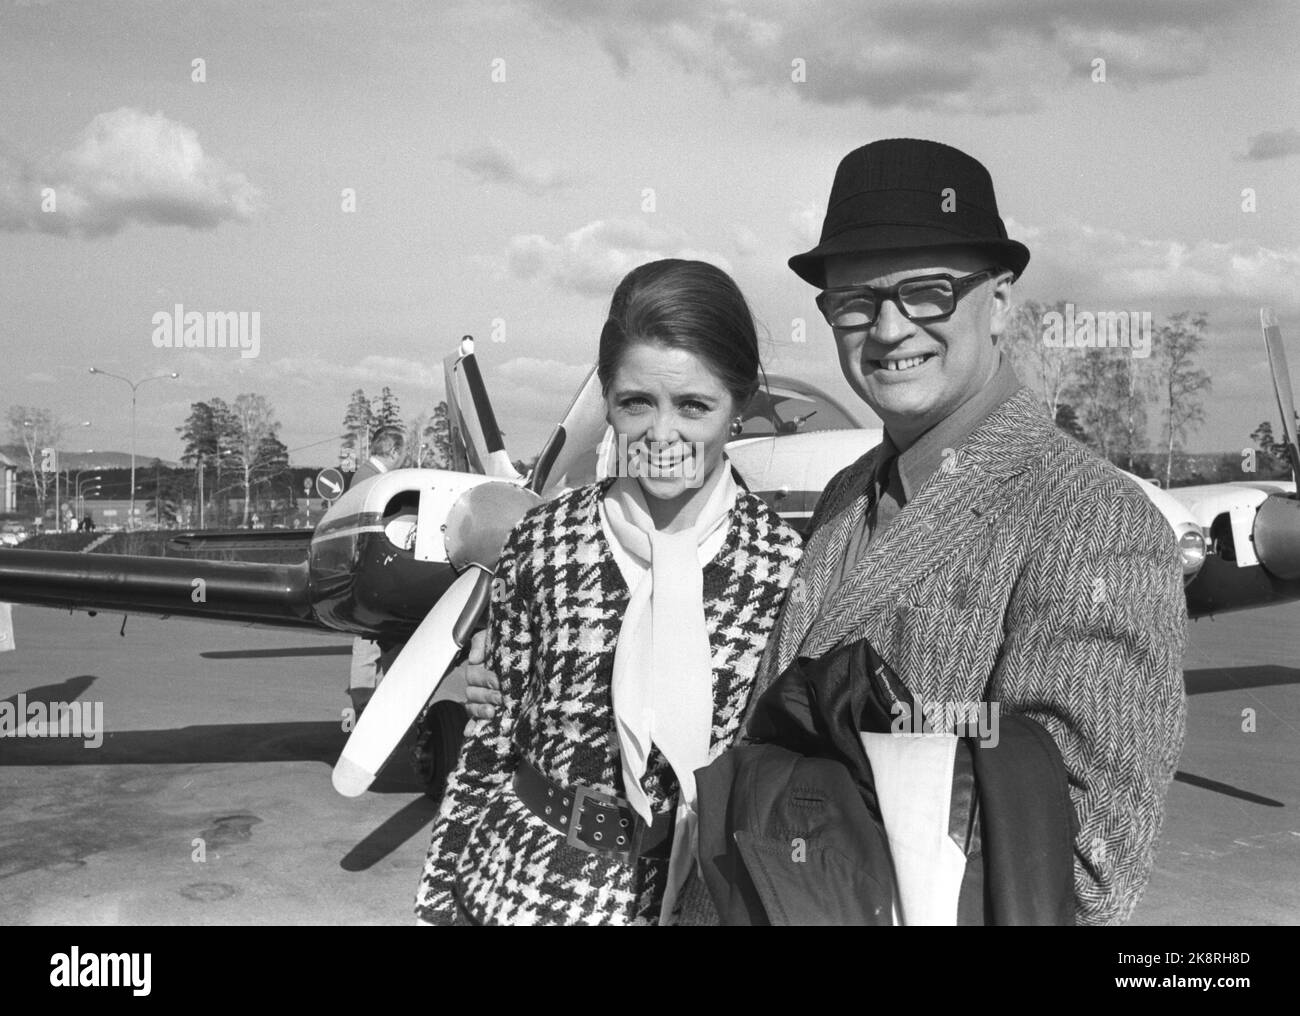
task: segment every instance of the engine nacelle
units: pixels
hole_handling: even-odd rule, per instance
[[[1252,535],[1256,554],[1262,566],[1275,576],[1288,580],[1300,579],[1300,499],[1275,493],[1266,498],[1260,505],[1255,518]]]
[[[515,483],[488,477],[434,469],[402,469],[386,472],[352,487],[335,503],[315,531],[310,552],[310,595],[317,618],[332,627],[361,634],[372,632],[398,637],[409,635],[468,563],[492,568],[510,529],[539,498]]]

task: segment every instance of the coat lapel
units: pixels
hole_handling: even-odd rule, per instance
[[[808,538],[779,619],[777,631],[777,666],[771,675],[781,672],[799,653],[799,648],[817,616],[824,608],[824,601],[829,594],[850,536],[865,514],[869,499],[869,484],[875,470],[879,452],[878,447],[871,450],[850,466],[835,490],[834,500],[827,508],[824,519]]]
[[[1027,469],[1043,443],[1043,426],[1051,427],[1032,392],[1023,387],[980,425],[905,506],[885,532],[874,540],[839,589],[822,591],[816,601],[821,608],[808,627],[796,654],[819,658],[855,634],[880,646],[882,634],[903,593],[961,550],[991,523],[997,507],[1005,502],[1004,484]],[[809,560],[819,549],[810,546],[803,557],[814,574],[823,573],[823,561]],[[843,554],[847,539],[847,529],[843,540],[828,540],[825,552]],[[830,559],[832,573],[840,557]]]

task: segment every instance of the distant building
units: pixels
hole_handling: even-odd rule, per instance
[[[2,453],[0,453],[0,512],[15,512],[17,503],[18,465]]]
[[[81,512],[78,522],[86,516],[90,516],[98,528],[118,527],[126,528],[131,502],[126,499],[97,499],[83,498]],[[138,526],[146,522],[152,523],[152,504],[139,499],[135,500],[135,512]]]

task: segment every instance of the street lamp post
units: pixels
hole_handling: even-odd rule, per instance
[[[82,486],[83,482],[82,473],[87,472],[86,468],[78,471],[76,475],[75,488],[75,497],[74,501],[76,514],[79,519],[84,516],[84,510],[83,491]],[[98,474],[85,478],[84,483],[91,484],[96,481],[102,480],[102,476]]]
[[[130,496],[128,520],[128,532],[134,528],[135,518],[134,514],[136,462],[136,414],[137,390],[140,385],[152,380],[175,379],[180,378],[177,372],[146,377],[134,382],[125,377],[101,370],[93,366],[88,369],[91,374],[98,374],[124,381],[130,386],[132,394],[131,425],[131,467]]]
[[[84,517],[88,513],[87,504],[87,498],[92,494],[102,493],[103,489],[101,484],[91,483],[82,490],[79,496],[79,513]]]

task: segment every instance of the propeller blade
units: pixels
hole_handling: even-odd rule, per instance
[[[413,634],[383,678],[349,738],[333,770],[332,781],[337,792],[353,798],[365,792],[446,675],[486,605],[491,586],[492,572],[471,567],[443,594]]]
[[[1295,401],[1282,340],[1276,318],[1271,309],[1261,308],[1261,322],[1275,393],[1282,418],[1283,439],[1289,456],[1294,479],[1300,484],[1300,443],[1297,438]]]
[[[582,386],[543,447],[528,482],[528,488],[539,494],[561,482],[566,488],[578,486],[593,480],[596,451],[606,428],[606,409],[598,375],[594,366],[589,372]]]

